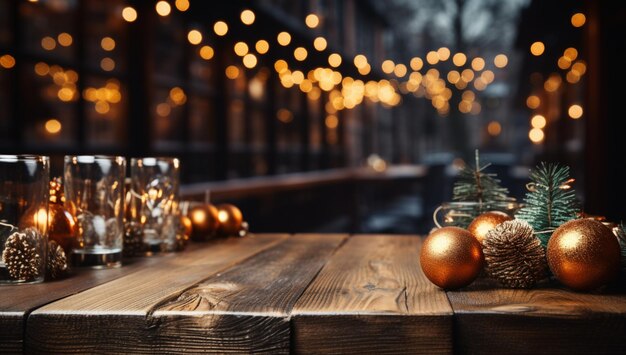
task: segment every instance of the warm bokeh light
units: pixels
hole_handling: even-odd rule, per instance
[[[531,109],[535,109],[539,107],[541,103],[541,101],[539,97],[535,95],[531,95],[527,98],[526,103],[527,107]]]
[[[137,20],[137,11],[132,7],[128,6],[122,9],[122,16],[125,21],[130,22],[135,22],[133,21]]]
[[[575,27],[581,27],[585,24],[586,20],[586,16],[582,13],[575,13],[571,18],[571,24]]]
[[[241,11],[240,17],[241,21],[246,25],[250,25],[254,23],[255,19],[255,15],[254,12],[248,9]]]
[[[161,103],[156,106],[156,114],[162,117],[167,117],[170,115],[171,111],[171,106],[167,103]]]
[[[535,41],[537,42],[532,43],[530,47],[530,51],[532,55],[537,56],[539,56],[543,54],[545,50],[545,46],[543,42],[539,41]]]
[[[480,57],[477,57],[473,59],[471,63],[471,66],[474,71],[480,71],[485,68],[485,63],[484,59]]]
[[[39,63],[35,64],[34,69],[35,73],[40,76],[44,76],[48,74],[50,70],[50,68],[48,64],[43,62],[37,62]],[[4,55],[3,57],[0,57],[0,65],[3,66],[3,59]]]
[[[458,66],[459,67],[464,66],[467,60],[467,59],[466,55],[463,53],[456,53],[453,57],[452,62],[453,60],[454,65]]]
[[[15,59],[12,55],[6,54],[2,56],[0,56],[0,66],[6,69],[9,69],[14,67],[16,63]],[[36,72],[37,71],[37,67],[35,67]]]
[[[278,43],[282,46],[288,46],[291,41],[291,35],[287,32],[283,32],[285,31],[281,32],[277,35],[277,39]]]
[[[322,51],[326,49],[327,47],[327,42],[325,38],[323,37],[316,37],[313,43],[315,49],[319,51]]]
[[[190,5],[189,1],[187,0],[176,0],[175,3],[176,8],[180,11],[183,12],[188,10]]]
[[[72,37],[69,33],[63,32],[64,33],[60,33],[57,37],[58,44],[64,47],[66,47],[71,46],[73,42],[73,38]]]
[[[46,131],[50,134],[55,134],[59,133],[62,129],[62,125],[60,121],[58,119],[52,118],[46,121],[44,126]]]
[[[214,51],[213,48],[207,45],[200,47],[199,53],[202,59],[208,60],[212,59],[214,55]]]
[[[572,65],[571,69],[573,73],[579,76],[581,76],[585,74],[586,72],[586,64],[582,61],[578,61]]]
[[[243,63],[245,67],[250,69],[255,67],[257,63],[257,59],[255,55],[253,54],[246,54],[243,58]]]
[[[159,15],[163,17],[168,16],[171,12],[171,7],[169,3],[167,1],[161,0],[156,3],[155,6],[156,11]]]
[[[492,121],[488,124],[487,129],[487,131],[489,135],[494,136],[494,137],[499,135],[501,132],[502,128],[500,123],[496,121]]]
[[[426,60],[430,65],[434,65],[438,63],[439,59],[439,56],[437,52],[433,51],[429,51],[426,56]]]
[[[568,113],[569,117],[570,117],[573,119],[578,119],[582,117],[583,113],[583,109],[581,105],[576,104],[569,106]]]
[[[446,47],[442,47],[437,50],[438,57],[440,61],[444,61],[448,60],[451,54],[450,50]]]
[[[553,92],[557,91],[560,87],[562,82],[562,79],[560,75],[556,73],[552,73],[544,83],[544,89],[548,92]]]
[[[170,90],[169,97],[173,103],[177,105],[181,105],[185,103],[186,101],[186,95],[183,89],[179,87],[174,87]]]
[[[282,108],[277,111],[277,119],[282,122],[284,123],[288,123],[292,121],[293,121],[293,116],[292,112],[287,109],[283,108]]]
[[[113,71],[115,68],[115,62],[112,58],[106,57],[101,60],[100,65],[101,69],[105,71]]]
[[[419,71],[423,66],[423,61],[422,59],[418,57],[415,57],[411,59],[410,64],[411,69],[415,71]]]
[[[241,57],[245,56],[248,52],[249,49],[247,44],[243,42],[237,42],[234,46],[234,51],[236,54],[237,55]]]
[[[531,125],[533,128],[542,129],[546,126],[547,122],[546,118],[542,115],[536,115],[532,117],[531,121]]]
[[[53,38],[49,36],[45,36],[47,37],[42,38],[41,43],[42,48],[46,50],[54,50],[56,47],[56,40]]]
[[[228,32],[228,25],[223,21],[218,21],[214,24],[213,28],[215,33],[219,36],[223,36],[227,34]]]
[[[563,56],[559,58],[557,62],[557,66],[561,69],[565,70],[569,68],[571,64],[571,60],[564,56]]]
[[[275,62],[274,67],[277,73],[282,73],[288,70],[288,66],[287,62],[281,59],[280,59]]]
[[[190,43],[194,45],[201,43],[203,37],[201,33],[197,30],[193,29],[188,32],[187,38]]]
[[[307,57],[308,53],[306,49],[303,47],[297,47],[294,51],[294,58],[299,61],[304,61]]]
[[[110,37],[103,37],[101,41],[101,46],[104,51],[111,51],[115,49],[116,44],[115,40]]]
[[[494,65],[498,68],[505,68],[508,63],[508,57],[504,54],[499,54],[494,57]]]
[[[534,128],[530,130],[528,136],[531,141],[536,144],[541,143],[544,139],[545,136],[543,131],[541,129],[537,128]]]
[[[381,67],[382,71],[387,74],[391,74],[394,71],[395,67],[395,63],[391,60],[386,60],[382,62]]]
[[[232,65],[231,65],[226,68],[225,73],[228,79],[236,79],[239,75],[239,70],[236,66]]]
[[[325,120],[325,124],[327,128],[332,129],[334,129],[338,127],[339,120],[338,119],[336,115],[328,115]]]
[[[333,67],[337,67],[341,65],[342,61],[342,57],[338,54],[336,53],[332,53],[334,54],[330,54],[328,58],[329,65]]]
[[[359,54],[354,57],[354,64],[357,68],[361,68],[366,66],[368,63],[367,59],[364,55],[360,54]]]
[[[576,60],[578,56],[578,50],[572,47],[568,47],[564,52],[564,53],[563,57],[567,58],[571,62]]]
[[[258,40],[255,45],[256,51],[260,54],[264,54],[268,52],[269,50],[269,42],[268,42],[265,40]]]
[[[366,64],[366,65],[360,68],[358,68],[359,73],[362,75],[368,75],[371,71],[371,66],[370,64]]]
[[[399,78],[400,78],[404,77],[407,73],[407,67],[403,64],[397,64],[394,69],[394,74]]]
[[[319,24],[320,21],[318,16],[314,14],[310,14],[306,16],[305,21],[306,25],[310,28],[316,28]]]

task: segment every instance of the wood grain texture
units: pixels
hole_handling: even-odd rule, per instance
[[[406,236],[357,236],[350,239],[331,259],[295,305],[292,315],[293,339],[293,351],[302,353],[451,353],[452,310],[446,298],[445,293],[430,283],[421,271],[418,258],[421,245],[421,238]]]
[[[160,341],[159,351],[178,352],[181,347],[188,351],[217,352],[257,352],[288,353],[290,348],[290,334],[289,315],[293,306],[309,284],[340,244],[346,239],[348,235],[296,235],[287,241],[193,287],[176,298],[157,307],[152,315],[152,321],[159,324],[158,333],[164,336],[176,336],[176,341]]]
[[[217,240],[203,245],[196,250],[178,254],[174,257],[165,259],[161,262],[110,282],[60,300],[33,311],[28,318],[26,326],[25,348],[28,353],[62,353],[127,352],[134,348],[141,349],[151,344],[151,330],[155,325],[147,321],[148,315],[156,304],[177,296],[187,288],[220,271],[287,239],[287,235],[253,235],[245,238],[231,238],[224,240]]]
[[[592,294],[578,293],[559,288],[553,284],[544,284],[535,289],[527,290],[501,289],[491,280],[479,280],[470,286],[459,291],[447,293],[455,314],[455,352],[461,353],[554,354],[582,354],[609,353],[622,354],[626,353],[626,294]]]
[[[38,284],[18,285],[0,285],[0,354],[15,353],[22,353],[23,349],[24,333],[26,319],[31,311],[49,303],[132,273],[144,267],[149,267],[166,259],[172,258],[174,254],[166,254],[148,258],[134,259],[126,262],[122,268],[97,270],[75,268],[68,277],[61,279]]]

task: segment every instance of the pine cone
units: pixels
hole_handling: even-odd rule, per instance
[[[530,288],[538,281],[546,277],[547,265],[545,251],[539,239],[535,236],[532,228],[527,222],[519,220],[504,221],[489,232],[483,241],[483,249],[486,265],[485,269],[488,275],[497,280],[505,286],[515,288]]]
[[[40,243],[42,243],[42,238],[37,230],[33,228],[27,228],[22,232],[15,232],[7,238],[2,256],[10,277],[17,280],[30,281],[41,275],[42,269],[43,257],[40,253]]]
[[[123,242],[123,255],[126,257],[131,257],[138,256],[142,254],[147,250],[143,241],[143,232],[142,228],[140,224],[136,222],[125,222],[125,228]]]
[[[57,242],[53,240],[49,240],[48,244],[48,248],[47,269],[50,277],[53,279],[57,278],[63,275],[68,269],[67,258],[63,248],[59,246]]]

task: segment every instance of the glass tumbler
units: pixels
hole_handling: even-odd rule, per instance
[[[65,156],[64,176],[65,186],[66,206],[76,217],[78,228],[76,228],[76,242],[71,254],[72,263],[77,266],[87,266],[98,268],[121,267],[123,240],[123,195],[126,166],[125,158],[117,156]]]
[[[176,250],[176,237],[179,226],[179,186],[180,164],[179,159],[168,157],[144,157],[131,159],[132,194],[140,201],[137,212],[130,215],[135,215],[135,223],[141,224],[143,240],[148,253]]]
[[[45,156],[23,155],[0,155],[0,284],[38,283],[44,281],[47,244],[47,226],[48,210],[49,158]]]

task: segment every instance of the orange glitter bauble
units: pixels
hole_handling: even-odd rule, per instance
[[[550,238],[547,248],[547,258],[550,269],[556,278],[562,283],[572,289],[584,291],[593,290],[608,283],[617,277],[620,265],[620,246],[613,232],[600,222],[590,219],[580,219],[567,222],[557,228]]]
[[[498,225],[503,222],[514,219],[504,212],[496,211],[490,211],[482,214],[478,216],[472,221],[468,227],[468,231],[482,244],[488,232],[495,228]]]
[[[192,233],[193,227],[191,219],[187,216],[182,215],[184,216],[180,216],[180,224],[182,228],[183,234],[187,236],[188,237],[190,237]]]
[[[239,208],[231,204],[222,204],[217,206],[218,212],[218,218],[219,222],[218,233],[222,236],[230,236],[237,235],[241,229],[243,220],[243,215]]]
[[[479,274],[482,268],[484,262],[484,258],[480,243],[466,230],[456,227],[443,227],[431,233],[424,241],[421,252],[420,261],[421,267],[425,275],[431,282],[440,287],[446,289],[456,289],[469,285]]]
[[[214,237],[219,225],[217,208],[210,204],[204,204],[192,208],[188,213],[192,226],[192,230],[191,239],[195,241],[205,241]]]

